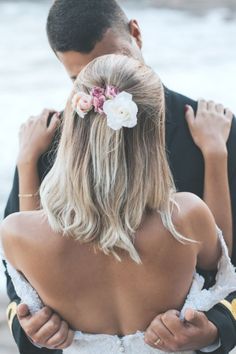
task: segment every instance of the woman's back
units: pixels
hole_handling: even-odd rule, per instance
[[[122,261],[118,262],[113,255],[106,256],[102,251],[96,251],[92,243],[84,244],[52,232],[42,212],[16,214],[9,218],[11,233],[14,244],[14,252],[18,254],[17,266],[37,291],[44,303],[52,308],[68,321],[72,328],[88,333],[129,334],[145,330],[149,323],[158,313],[162,313],[171,308],[181,309],[191,284],[199,250],[199,244],[193,243],[183,244],[175,240],[163,225],[158,213],[147,214],[143,217],[143,221],[136,233],[134,244],[140,256],[142,264],[135,263],[125,251],[116,250]],[[186,236],[186,232],[201,241],[195,233],[195,227],[192,219],[198,219],[197,210],[203,208],[201,200],[191,195],[183,193],[175,196],[180,208],[180,212],[174,212],[174,220],[177,228]],[[31,252],[24,252],[27,248]],[[201,225],[198,232],[201,233]]]

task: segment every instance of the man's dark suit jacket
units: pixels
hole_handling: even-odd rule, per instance
[[[200,151],[193,142],[185,120],[185,116],[184,112],[186,104],[191,105],[196,111],[197,103],[186,97],[165,88],[166,100],[166,133],[167,151],[171,168],[178,191],[187,191],[195,194],[202,198],[203,194],[204,172],[204,165],[202,156]],[[222,343],[221,348],[214,352],[224,354],[229,352],[236,344],[236,314],[233,310],[234,305],[236,308],[236,293],[230,296],[207,313],[208,318],[218,327]],[[236,121],[234,118],[228,143],[229,161],[229,179],[232,203],[234,235],[234,247],[232,259],[235,266],[236,264]],[[15,317],[12,324],[12,329],[15,340],[19,348],[21,354],[26,354],[49,353],[60,354],[60,351],[54,351],[43,349],[39,349],[33,346],[23,332],[16,317]],[[18,175],[16,170],[13,187],[5,210],[5,216],[6,216],[19,210],[18,193]],[[53,162],[49,154],[45,154],[40,160],[38,166],[41,181],[45,175],[49,170]],[[19,302],[10,278],[7,276],[7,288],[9,297],[11,301]]]

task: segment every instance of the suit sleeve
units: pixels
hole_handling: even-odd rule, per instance
[[[15,291],[14,286],[10,277],[6,270],[5,272],[7,284],[7,293],[10,300],[7,310],[7,318],[9,327],[14,339],[21,354],[62,354],[62,351],[45,349],[45,348],[40,349],[33,345],[30,341],[21,327],[16,314],[17,305],[21,302]],[[4,218],[11,214],[19,211],[19,200],[18,196],[19,192],[19,188],[18,173],[16,168],[14,176],[13,186],[8,199],[4,214]],[[5,265],[3,261],[4,267]]]
[[[215,354],[219,353],[226,354],[230,352],[236,345],[236,291],[235,293],[230,294],[227,298],[223,300],[207,313],[206,314],[209,320],[215,324],[218,329],[222,345],[219,351],[213,352]],[[236,267],[236,118],[233,119],[232,127],[228,143],[228,158],[229,178],[231,198],[232,207],[233,223],[233,247],[232,262]]]
[[[170,164],[174,177],[176,185],[178,190],[191,192],[202,198],[203,194],[204,172],[204,163],[201,155],[194,145],[188,131],[184,115],[184,107],[186,104],[191,105],[196,111],[197,103],[184,96],[165,88],[167,107],[167,146],[169,154]],[[211,352],[215,354],[228,354],[236,345],[236,293],[233,293],[220,303],[215,306],[206,314],[209,320],[215,324],[219,331],[221,346],[218,350]],[[229,138],[227,145],[228,149],[228,173],[232,207],[233,223],[233,247],[232,262],[236,267],[236,121],[234,117]],[[206,276],[207,287],[212,285],[214,281],[214,274],[203,274]],[[192,167],[186,170],[186,165]],[[178,127],[175,129],[175,124]]]

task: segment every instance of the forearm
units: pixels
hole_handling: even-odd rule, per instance
[[[36,210],[40,208],[40,199],[38,194],[40,183],[36,161],[31,162],[20,162],[17,164],[19,179],[19,207],[20,211],[27,211]]]
[[[223,151],[217,152],[208,152],[204,153],[205,170],[204,183],[204,200],[212,212],[215,218],[217,224],[222,231],[224,235],[225,240],[229,250],[230,256],[232,253],[232,232],[233,234],[232,225],[232,218],[231,201],[230,194],[228,177],[227,154],[227,150]]]

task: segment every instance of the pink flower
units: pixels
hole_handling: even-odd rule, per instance
[[[119,89],[113,86],[107,85],[105,92],[105,95],[108,99],[112,99],[116,97],[119,93]]]
[[[87,113],[93,108],[93,100],[91,96],[83,92],[79,92],[75,94],[72,99],[72,106],[73,108],[81,118],[84,118]]]
[[[94,87],[91,92],[91,95],[94,97],[100,98],[99,97],[104,95],[105,91],[105,89],[98,87]]]
[[[94,111],[100,114],[104,113],[103,112],[103,107],[105,100],[106,102],[106,97],[103,95],[98,96],[100,97],[94,97],[93,100]]]

